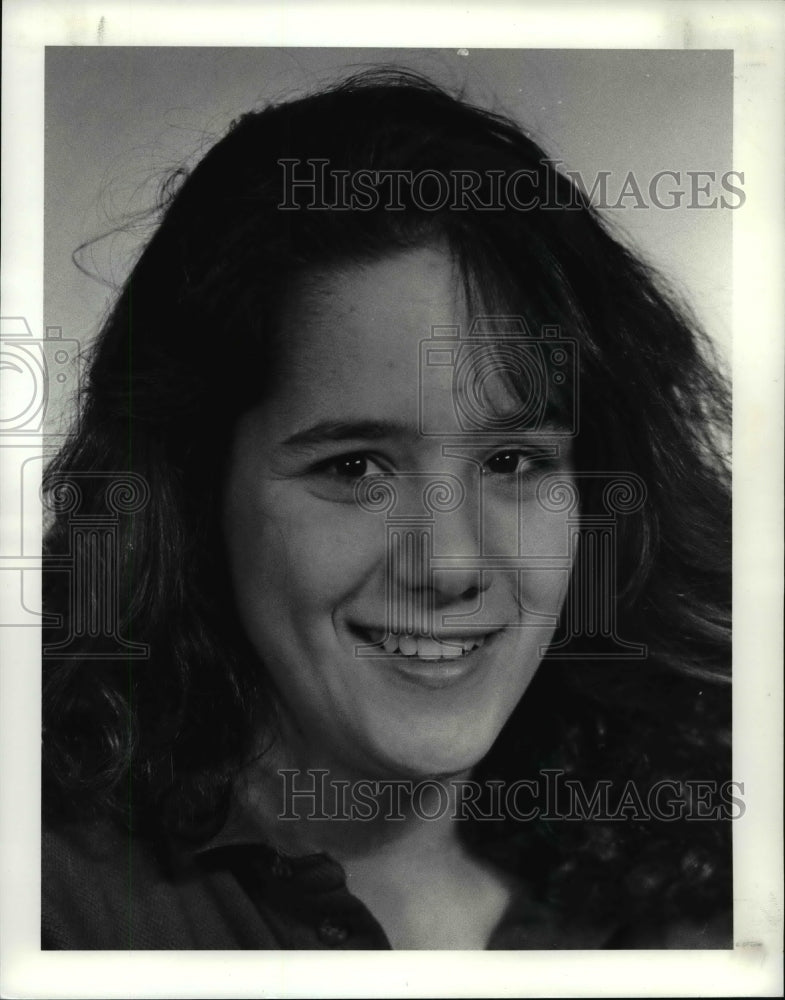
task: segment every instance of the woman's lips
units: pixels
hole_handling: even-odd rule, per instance
[[[397,674],[416,685],[432,689],[440,689],[456,684],[472,673],[477,665],[476,659],[470,654],[457,660],[428,661],[413,657],[396,657],[393,661],[393,668]]]
[[[458,682],[471,673],[480,665],[482,649],[494,643],[501,630],[472,636],[442,635],[438,639],[431,636],[384,635],[380,630],[358,628],[357,632],[367,644],[377,647],[378,651],[372,659],[383,659],[385,665],[390,664],[398,675],[420,686],[435,689],[442,688]]]

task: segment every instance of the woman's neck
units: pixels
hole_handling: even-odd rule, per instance
[[[327,852],[344,864],[364,857],[444,855],[460,849],[456,818],[459,814],[461,784],[468,778],[468,773],[437,778],[375,777],[352,770],[335,761],[304,765],[302,755],[274,747],[243,774],[237,793],[245,806],[249,807],[272,845],[287,853]]]
[[[515,886],[512,879],[470,854],[459,835],[460,788],[468,773],[439,779],[373,778],[321,761],[319,767],[293,766],[298,755],[272,750],[245,774],[237,792],[254,812],[270,844],[286,854],[327,853],[343,865],[349,890],[369,908],[386,932],[393,948],[484,948],[511,899]]]

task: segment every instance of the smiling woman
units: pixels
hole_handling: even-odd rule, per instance
[[[611,237],[579,191],[514,123],[466,104],[416,76],[379,70],[306,98],[243,115],[171,197],[95,345],[78,427],[46,475],[53,520],[46,548],[61,561],[46,579],[45,688],[44,947],[57,948],[484,948],[729,947],[730,819],[741,805],[729,780],[728,504],[722,441],[728,398],[705,345],[643,265]],[[131,477],[144,500],[120,510],[116,493]],[[75,535],[87,519],[113,528]]]
[[[284,346],[276,386],[264,401],[240,418],[229,473],[224,522],[238,611],[246,632],[282,696],[296,765],[326,767],[342,776],[419,777],[463,772],[485,756],[528,684],[553,633],[568,579],[562,568],[528,573],[475,568],[479,547],[502,553],[517,544],[519,518],[527,516],[527,554],[555,555],[564,544],[566,513],[551,513],[519,496],[520,458],[486,437],[453,453],[439,437],[419,434],[420,342],[446,318],[467,328],[466,306],[447,246],[401,251],[375,262],[327,272],[295,286],[278,324]],[[424,573],[407,559],[390,565],[383,517],[357,507],[354,486],[359,478],[382,475],[403,494],[425,481],[450,477],[465,487],[458,508],[434,515],[433,534],[440,551],[459,557],[456,567]],[[402,596],[427,595],[429,607],[411,616],[404,634],[392,631],[387,574],[391,572]],[[455,417],[450,385],[431,398],[431,413],[442,427]],[[400,647],[387,657],[356,657],[354,647],[377,636]],[[456,645],[473,638],[490,640],[447,665],[439,661]],[[344,422],[340,440],[317,429],[340,417]],[[478,519],[479,487],[477,465],[486,476],[482,524]],[[401,497],[416,517],[415,497]],[[401,471],[413,478],[398,486]]]

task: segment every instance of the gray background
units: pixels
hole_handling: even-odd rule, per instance
[[[650,179],[660,170],[706,170],[720,175],[732,168],[733,56],[731,51],[606,50],[462,50],[388,49],[78,47],[46,48],[45,228],[45,323],[85,346],[93,336],[136,251],[151,231],[142,213],[153,203],[159,183],[177,164],[196,161],[239,113],[261,104],[305,92],[363,66],[382,63],[414,68],[449,86],[464,87],[469,99],[518,119],[552,156],[591,182],[599,171],[612,171],[608,183],[611,204],[617,200],[625,175],[633,170],[644,194]],[[604,214],[689,300],[723,352],[729,357],[731,286],[731,209],[687,208],[673,210],[632,208],[633,200]],[[105,234],[80,257],[93,276],[82,274],[72,261],[72,252],[86,240]],[[56,419],[64,401],[52,400]]]

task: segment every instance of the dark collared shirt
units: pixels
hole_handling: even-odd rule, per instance
[[[292,857],[269,848],[246,826],[230,821],[216,837],[195,851],[154,846],[105,821],[44,829],[42,841],[42,949],[290,949],[319,950],[391,949],[384,930],[365,905],[349,891],[342,866],[324,853]],[[710,928],[695,928],[675,941],[651,928],[573,925],[522,890],[514,899],[488,942],[488,949],[596,949],[600,948],[729,947],[728,943],[718,943]]]

